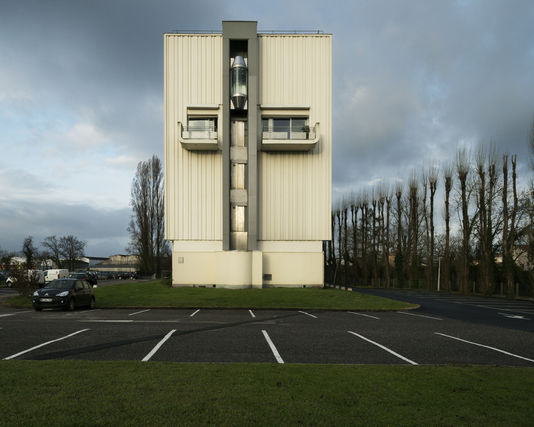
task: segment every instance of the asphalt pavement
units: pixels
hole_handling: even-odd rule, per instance
[[[459,314],[454,311],[446,313],[424,303],[420,310],[383,312],[265,310],[161,309],[107,309],[37,312],[27,309],[16,309],[0,306],[0,358],[42,360],[61,359],[108,360],[132,360],[178,362],[240,362],[413,365],[470,364],[516,366],[534,366],[534,334],[526,327],[510,328],[505,323],[514,320],[519,324],[520,319],[507,318],[498,314],[501,310],[493,310],[499,322],[479,322],[457,317],[466,316],[465,311],[473,310],[475,315],[481,307],[448,302],[464,308]],[[531,324],[532,317],[525,306],[522,322]],[[504,308],[503,313],[516,313]]]

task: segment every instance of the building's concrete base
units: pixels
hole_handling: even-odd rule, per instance
[[[172,259],[173,267],[172,282],[174,287],[209,287],[241,289],[246,288],[279,287],[322,287],[324,282],[323,259],[323,251],[297,252],[293,251],[275,252],[272,244],[269,251],[204,251],[200,250],[184,251],[184,244],[174,245]],[[314,245],[313,250],[322,247]],[[282,246],[278,249],[288,250]]]

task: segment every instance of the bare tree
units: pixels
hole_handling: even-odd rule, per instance
[[[54,263],[56,264],[57,268],[62,268],[61,255],[61,251],[60,242],[54,234],[53,236],[49,236],[45,238],[41,245],[46,248],[49,252],[49,256]]]
[[[402,211],[402,197],[403,187],[401,182],[397,182],[395,190],[396,206],[396,212],[395,212],[397,232],[396,246],[395,263],[395,267],[397,282],[398,287],[404,287],[404,255],[403,240],[404,232],[403,234]]]
[[[350,205],[352,234],[352,280],[356,283],[358,279],[357,269],[358,257],[358,240],[357,235],[358,219],[357,217],[358,213],[358,209],[357,202],[354,196],[352,196]]]
[[[163,170],[160,159],[154,155],[151,159],[138,163],[136,174],[132,182],[131,195],[132,217],[128,229],[130,233],[130,245],[129,250],[139,256],[139,266],[141,271],[146,274],[155,274],[159,277],[161,273],[161,257],[167,253],[168,247],[164,237],[164,203]]]
[[[430,188],[430,211],[429,215],[430,219],[430,250],[429,259],[430,281],[429,285],[431,289],[434,289],[434,264],[435,242],[434,210],[434,202],[435,194],[437,190],[438,176],[438,169],[434,167],[429,170],[428,177],[429,184]]]
[[[74,270],[78,259],[84,256],[84,252],[86,244],[86,242],[80,240],[76,237],[72,235],[68,235],[60,238],[58,243],[60,252],[68,266],[69,270]]]
[[[23,243],[22,252],[24,255],[26,259],[26,265],[27,269],[33,269],[34,267],[35,258],[37,257],[37,248],[34,246],[33,241],[33,236],[29,236],[24,239]]]
[[[419,263],[418,259],[419,215],[419,192],[416,172],[413,171],[409,181],[408,189],[409,193],[409,211],[408,234],[408,250],[410,263],[409,274],[410,282],[412,287],[418,287],[418,269]]]
[[[385,197],[386,209],[386,223],[385,227],[386,231],[385,240],[384,254],[385,260],[385,287],[387,288],[391,287],[391,274],[389,261],[390,251],[390,230],[391,212],[392,196],[390,192],[388,191]]]
[[[469,154],[465,148],[460,148],[457,152],[457,158],[456,167],[461,189],[461,219],[462,235],[461,262],[459,275],[460,283],[460,289],[463,293],[468,291],[469,270],[469,255],[470,249],[469,242],[471,230],[470,221],[468,211],[468,206],[469,202],[468,198],[467,179],[470,168],[469,163]]]
[[[451,255],[450,252],[450,195],[453,183],[452,179],[453,173],[453,169],[451,165],[446,165],[443,170],[445,191],[445,245],[444,250],[443,287],[446,291],[451,289],[450,280]]]

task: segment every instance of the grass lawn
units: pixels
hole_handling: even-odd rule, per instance
[[[132,282],[95,288],[96,306],[100,308],[125,307],[137,308],[150,307],[197,308],[297,309],[354,310],[395,310],[415,307],[414,305],[375,296],[332,289],[304,288],[278,288],[233,290],[229,289],[199,288],[173,288],[168,286],[162,281],[152,281],[148,282]],[[6,304],[25,307],[31,307],[31,302],[26,298],[18,296],[6,300]]]
[[[233,425],[447,425],[485,425],[522,426],[532,425],[534,414],[532,391],[534,387],[534,370],[529,368],[469,367],[433,367],[318,365],[229,364],[188,364],[148,362],[101,362],[60,360],[56,361],[0,361],[0,424],[5,425]]]

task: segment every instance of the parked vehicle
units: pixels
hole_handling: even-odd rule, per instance
[[[137,272],[122,272],[118,274],[118,278],[123,280],[127,279],[131,279],[133,280],[137,279]]]
[[[74,272],[76,273],[71,273],[68,278],[75,278],[80,280],[84,280],[90,283],[92,286],[97,285],[98,281],[96,274],[92,272]]]
[[[45,275],[43,271],[41,270],[27,270],[26,274],[29,280],[35,280],[39,286],[40,287],[44,285],[45,283]],[[8,287],[12,287],[17,280],[17,278],[15,277],[9,276],[6,280],[6,284]]]
[[[56,279],[67,278],[69,277],[69,273],[68,269],[50,269],[45,271],[45,282],[49,282]]]
[[[50,282],[40,289],[34,292],[32,298],[32,303],[33,307],[36,311],[40,311],[44,308],[65,308],[72,310],[79,306],[86,306],[92,309],[95,304],[95,299],[92,287],[87,281],[70,278],[65,279],[57,279]]]
[[[9,276],[7,271],[0,270],[0,284],[5,284]]]

